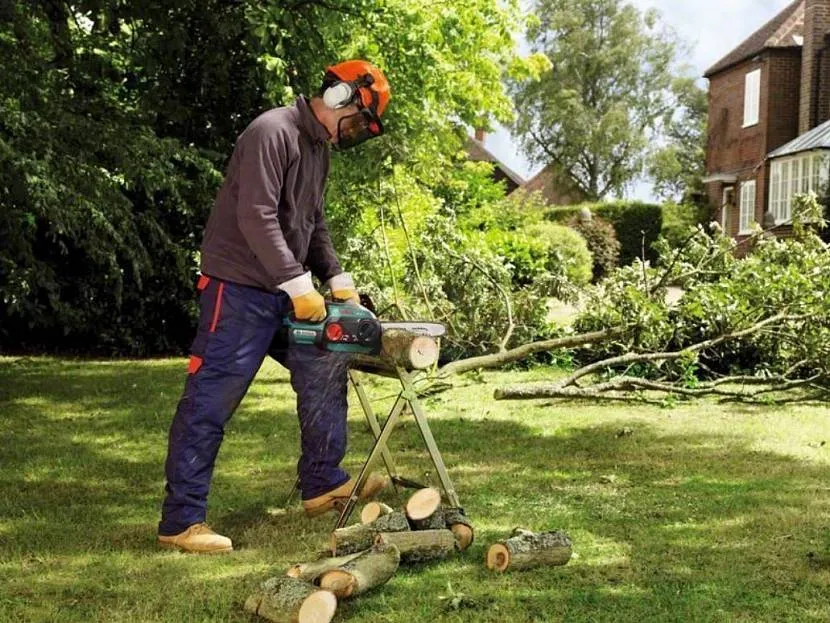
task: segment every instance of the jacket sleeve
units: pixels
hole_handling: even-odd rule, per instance
[[[249,246],[276,286],[302,275],[305,271],[288,246],[278,219],[278,207],[284,172],[290,161],[285,139],[280,133],[259,125],[252,125],[240,139],[239,185],[237,209],[238,225]]]

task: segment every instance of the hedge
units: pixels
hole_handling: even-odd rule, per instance
[[[663,210],[661,205],[634,201],[616,201],[614,202],[590,203],[552,208],[545,213],[546,219],[561,223],[567,223],[579,215],[580,210],[587,207],[593,215],[598,216],[610,222],[613,226],[620,245],[620,264],[627,265],[645,253],[645,259],[654,262],[657,256],[651,246],[661,234],[663,222]]]

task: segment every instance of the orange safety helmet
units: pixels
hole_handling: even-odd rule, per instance
[[[354,104],[358,104],[359,112],[339,119],[336,145],[337,149],[346,149],[360,144],[369,139],[381,136],[384,131],[381,117],[389,101],[390,91],[388,82],[381,70],[371,63],[361,60],[349,60],[327,68],[321,91],[323,101],[329,108],[338,109]]]
[[[383,72],[376,65],[364,60],[350,60],[327,67],[324,89],[339,81],[352,84],[356,86],[362,107],[371,109],[378,117],[382,116],[387,106],[390,96],[389,84]]]

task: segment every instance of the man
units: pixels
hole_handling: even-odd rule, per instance
[[[329,167],[329,143],[343,150],[383,133],[381,119],[389,98],[389,84],[380,69],[367,62],[354,59],[328,68],[320,93],[309,100],[300,96],[292,106],[269,110],[253,121],[237,140],[222,187],[208,221],[201,250],[200,307],[199,328],[191,348],[188,376],[170,431],[165,471],[167,482],[158,539],[161,545],[191,552],[220,552],[233,550],[231,540],[212,531],[205,522],[208,490],[225,425],[240,402],[267,353],[288,368],[296,398],[301,431],[301,457],[297,467],[305,511],[311,517],[331,510],[350,494],[353,482],[339,466],[346,450],[347,358],[310,347],[285,348],[278,338],[283,317],[292,311],[299,320],[320,321],[326,317],[324,298],[314,289],[312,274],[330,289],[332,298],[359,303],[354,283],[338,262],[324,219],[323,194]],[[372,477],[360,493],[363,500],[373,496],[386,484],[382,478]]]

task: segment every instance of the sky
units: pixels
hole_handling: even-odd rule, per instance
[[[629,0],[641,10],[654,8],[660,11],[664,22],[675,29],[681,39],[691,48],[690,55],[682,60],[690,66],[690,72],[702,78],[704,71],[737,46],[751,34],[789,4],[793,0],[697,0],[691,3],[680,0]],[[487,136],[485,146],[509,167],[526,179],[530,179],[541,167],[531,167],[506,129],[500,127],[497,131]],[[651,185],[644,182],[632,187],[629,197],[647,200],[653,199]]]

